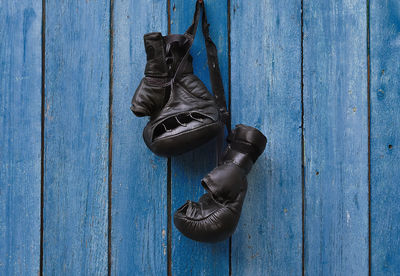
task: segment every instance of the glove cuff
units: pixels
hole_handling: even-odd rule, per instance
[[[222,164],[231,163],[232,163],[238,166],[243,169],[244,169],[246,175],[249,173],[254,163],[253,159],[251,157],[248,153],[244,153],[239,151],[232,148],[232,145],[228,145],[228,146],[223,156],[222,162]]]
[[[164,40],[162,34],[158,32],[150,33],[144,35],[144,42],[147,58],[147,63],[145,69],[145,75],[149,77],[159,77],[164,78],[168,77],[168,67],[166,63],[166,56],[165,51]]]
[[[258,158],[262,153],[265,149],[267,141],[266,137],[257,129],[252,127],[241,124],[238,124],[232,132],[228,138],[228,142],[230,142],[230,148],[238,152],[246,154],[250,156],[254,164]]]

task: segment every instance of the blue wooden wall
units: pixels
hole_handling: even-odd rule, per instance
[[[21,0],[17,1],[0,1],[0,275],[351,275],[400,275],[400,2],[396,0],[272,0],[252,1],[230,0],[205,0],[212,36],[217,45],[222,75],[232,117],[232,124],[243,123],[257,127],[268,136],[268,146],[249,176],[249,189],[237,230],[231,239],[215,244],[197,243],[182,236],[171,221],[172,213],[187,200],[197,200],[204,192],[199,180],[215,166],[215,140],[192,152],[169,159],[157,157],[146,148],[141,133],[147,119],[134,117],[129,109],[131,98],[143,74],[145,62],[142,34],[154,31],[182,33],[191,23],[195,0],[103,0],[91,1]],[[199,31],[192,49],[196,74],[210,87],[203,36]]]

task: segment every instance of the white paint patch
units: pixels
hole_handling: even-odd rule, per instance
[[[346,221],[348,225],[350,222],[350,215],[349,211],[346,211]]]

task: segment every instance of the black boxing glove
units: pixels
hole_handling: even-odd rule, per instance
[[[201,183],[208,193],[204,194],[198,202],[187,201],[184,205],[177,210],[174,215],[174,223],[177,228],[182,234],[191,239],[202,242],[217,242],[229,238],[235,230],[239,220],[243,203],[247,189],[247,183],[246,176],[250,171],[252,166],[264,150],[267,142],[266,137],[258,130],[252,127],[244,125],[237,125],[228,139],[229,143],[225,151],[220,165],[203,178]]]
[[[147,146],[155,153],[161,156],[178,155],[202,144],[215,137],[223,126],[218,107],[214,98],[200,79],[193,74],[192,58],[189,52],[193,39],[192,35],[186,34],[182,35],[174,34],[163,36],[159,33],[149,33],[144,36],[145,47],[147,56],[145,75],[134,94],[132,101],[131,109],[136,116],[151,116],[143,132],[143,138]]]
[[[141,81],[133,96],[131,108],[132,112],[138,117],[149,116],[161,109],[164,103],[166,95],[166,90],[167,88],[165,84],[168,82],[168,67],[166,57],[164,41],[161,33],[149,33],[144,36],[144,41],[147,59],[147,63],[145,69],[145,76]]]
[[[229,124],[229,115],[227,111],[224,90],[218,62],[218,53],[215,45],[211,39],[203,2],[197,1],[192,25],[187,30],[184,34],[171,34],[164,36],[159,33],[149,33],[144,36],[145,47],[147,56],[147,63],[145,71],[145,77],[139,85],[133,97],[131,109],[136,116],[151,116],[143,131],[143,139],[150,150],[160,156],[169,156],[178,155],[191,150],[210,140],[221,132],[224,124]],[[202,29],[207,51],[207,61],[210,73],[210,81],[214,95],[211,95],[201,80],[193,74],[192,58],[190,51],[194,40],[200,17],[202,18]]]

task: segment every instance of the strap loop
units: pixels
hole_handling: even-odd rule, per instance
[[[187,30],[184,35],[188,38],[190,44],[189,45],[187,51],[179,64],[174,76],[171,81],[172,84],[175,80],[175,79],[179,79],[182,70],[189,56],[190,48],[192,47],[200,18],[201,9],[203,11],[202,16],[202,30],[205,42],[210,79],[211,84],[213,93],[222,118],[221,119],[226,126],[229,134],[231,132],[230,115],[227,109],[226,101],[222,79],[219,66],[217,49],[211,38],[209,34],[209,25],[207,21],[206,13],[203,1],[198,0],[196,3],[196,6],[192,24]]]
[[[217,49],[209,34],[209,24],[207,23],[207,19],[203,1],[197,0],[192,24],[183,35],[188,38],[189,44],[187,51],[179,64],[174,76],[171,81],[171,89],[173,89],[173,84],[175,80],[179,79],[182,69],[187,62],[190,50],[193,44],[200,17],[201,10],[203,10],[202,19],[202,30],[205,42],[210,79],[211,84],[216,103],[219,109],[221,117],[221,121],[225,124],[229,135],[231,135],[231,118],[227,108],[223,84],[219,66]],[[222,150],[224,134],[224,130],[221,130],[217,138],[216,148],[217,152],[217,164],[219,163],[222,157]]]

